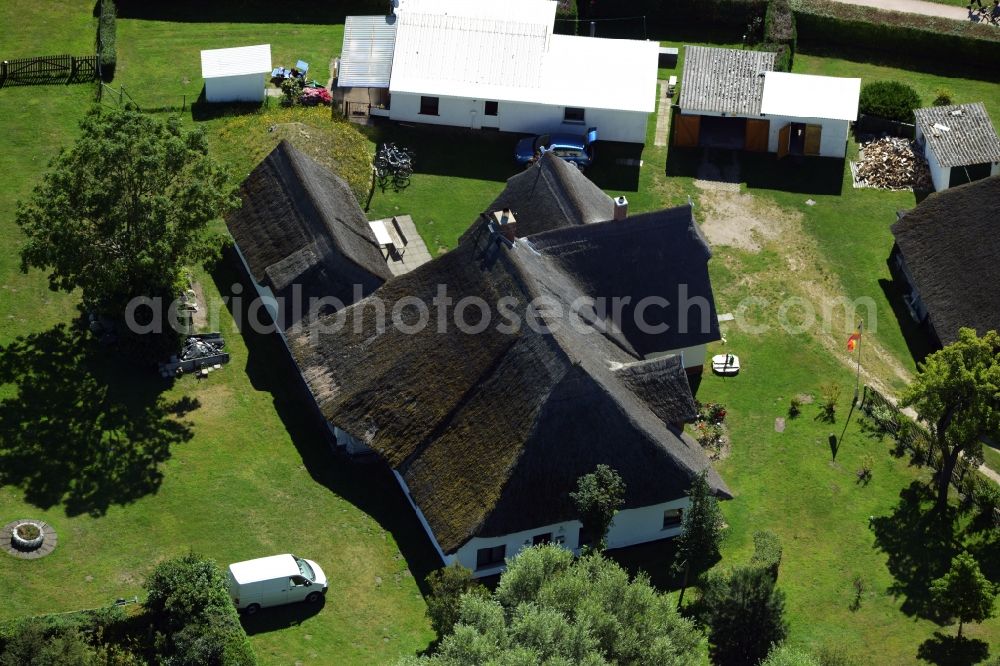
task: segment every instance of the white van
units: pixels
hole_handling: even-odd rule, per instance
[[[261,608],[303,601],[315,603],[326,593],[328,586],[326,575],[316,562],[288,554],[283,554],[231,564],[228,569],[228,583],[231,596],[237,608],[249,615],[255,613]]]

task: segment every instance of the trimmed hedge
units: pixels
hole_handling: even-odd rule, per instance
[[[577,0],[558,0],[553,31],[557,34],[576,35],[578,32],[578,5]]]
[[[102,77],[106,81],[111,81],[114,77],[117,59],[116,48],[116,22],[117,14],[114,0],[100,0],[100,12],[98,24],[97,45]]]
[[[841,3],[830,0],[799,0],[794,8],[800,44],[806,48],[835,48],[850,53],[881,53],[896,57],[903,55],[910,60],[917,58],[953,68],[969,68],[970,63],[1000,63],[1000,31],[994,26],[950,19],[898,12]]]
[[[875,81],[862,86],[860,94],[859,105],[860,113],[905,123],[912,123],[914,119],[913,110],[920,107],[920,99],[913,87],[898,81]]]
[[[586,20],[597,19],[645,16],[648,30],[653,35],[657,29],[664,27],[675,27],[679,24],[687,24],[693,26],[711,26],[714,31],[723,26],[740,31],[735,33],[737,40],[751,19],[764,11],[767,0],[641,0],[580,0],[582,6],[580,13]]]
[[[777,580],[782,554],[782,547],[779,539],[774,533],[767,531],[758,531],[753,534],[754,544],[754,552],[750,562],[752,566],[760,567],[768,571],[774,580]]]
[[[796,47],[797,35],[795,17],[789,0],[770,0],[767,5],[764,21],[764,41],[766,50],[775,50],[778,55],[775,68],[780,71],[791,71]]]

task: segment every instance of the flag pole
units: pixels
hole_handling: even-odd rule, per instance
[[[859,334],[857,341],[857,372],[856,385],[854,395],[854,403],[857,404],[859,398],[860,390],[861,353],[861,349],[863,334],[863,320],[861,320],[858,325],[857,329]]]

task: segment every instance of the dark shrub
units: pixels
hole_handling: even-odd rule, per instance
[[[776,71],[791,71],[796,45],[797,34],[794,14],[789,0],[770,0],[767,5],[764,22],[764,40],[767,50],[775,50],[778,54],[776,65]]]
[[[577,0],[558,0],[553,31],[557,34],[561,34],[574,35],[578,33],[578,5]]]
[[[920,100],[915,90],[910,86],[899,81],[876,81],[862,85],[859,104],[859,109],[861,113],[906,123],[913,123],[913,111],[920,106]]]
[[[427,614],[438,636],[442,637],[451,633],[459,616],[461,598],[466,592],[488,597],[488,591],[472,578],[472,571],[457,563],[432,571],[425,579],[431,591],[427,599]]]
[[[105,81],[109,81],[113,79],[116,67],[116,7],[113,0],[100,0],[100,11],[97,44],[102,76]]]
[[[712,574],[705,581],[702,598],[699,603],[701,614],[708,628],[713,663],[721,665],[756,664],[766,657],[771,645],[780,643],[787,635],[787,625],[784,619],[784,594],[775,587],[774,580],[765,569],[754,567],[738,567],[728,575]]]

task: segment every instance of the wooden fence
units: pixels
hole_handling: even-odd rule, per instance
[[[56,55],[5,60],[0,63],[0,87],[15,85],[34,85],[60,83],[92,82],[98,79],[100,74],[99,61],[97,55],[87,56]]]

